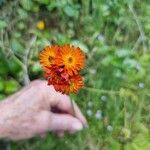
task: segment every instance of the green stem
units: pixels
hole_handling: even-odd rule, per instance
[[[120,150],[125,150],[125,144],[123,143],[121,143],[120,148]]]
[[[74,106],[74,102],[71,98],[71,103],[73,110],[73,116],[76,117],[76,115]]]
[[[108,90],[98,89],[89,87],[85,87],[82,89],[86,89],[85,90],[94,92],[108,94],[115,95],[118,94],[116,95],[120,94],[120,91],[116,91]]]

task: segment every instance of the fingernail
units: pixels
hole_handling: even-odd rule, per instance
[[[80,122],[76,122],[72,124],[72,129],[78,131],[82,129],[83,129],[83,127],[81,123]]]

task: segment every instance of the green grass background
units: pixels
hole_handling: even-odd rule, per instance
[[[16,142],[4,141],[0,140],[0,150],[47,150],[51,149],[58,150],[150,150],[149,132],[150,118],[149,112],[150,110],[150,51],[149,47],[150,43],[150,0],[11,0],[0,0],[0,98],[1,100],[18,90],[23,86],[28,83],[28,79],[33,80],[38,78],[42,78],[42,71],[39,62],[39,53],[42,48],[49,44],[64,44],[69,43],[80,47],[86,54],[86,66],[82,73],[85,79],[85,86],[78,94],[71,97],[77,102],[88,121],[89,127],[77,134],[73,135],[66,135],[62,140],[49,133],[46,139],[35,138],[27,141]],[[43,30],[37,29],[37,23],[44,20],[45,26]]]

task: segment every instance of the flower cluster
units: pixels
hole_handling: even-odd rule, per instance
[[[83,80],[79,73],[80,70],[83,69],[85,60],[85,56],[83,52],[82,52],[80,48],[69,45],[60,46],[56,45],[52,45],[54,46],[48,46],[43,49],[40,54],[40,62],[43,67],[45,74],[45,76],[48,81],[48,85],[53,85],[56,91],[59,91],[66,94],[79,92],[79,90],[83,85]]]

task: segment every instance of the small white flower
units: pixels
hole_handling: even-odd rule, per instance
[[[89,73],[92,74],[96,74],[96,69],[89,69]]]
[[[96,119],[101,119],[102,117],[102,111],[100,110],[98,110],[95,115]]]
[[[99,34],[97,38],[99,39],[97,40],[104,42],[105,41],[105,37],[101,34]]]
[[[93,104],[90,100],[87,105],[89,105],[87,106],[91,108],[93,105]]]
[[[140,82],[142,83],[139,83],[139,88],[143,89],[144,87],[144,83]]]
[[[140,64],[138,62],[135,66],[136,69],[139,70],[142,68]]]
[[[107,100],[107,96],[103,95],[102,94],[101,99],[102,101],[106,101]]]
[[[92,110],[88,109],[87,112],[87,114],[89,117],[92,116],[93,113]]]
[[[108,125],[107,128],[107,130],[111,132],[113,129],[114,128],[110,125]]]

